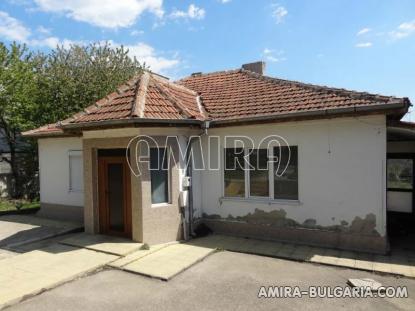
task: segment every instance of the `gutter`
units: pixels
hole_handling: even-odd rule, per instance
[[[52,132],[46,133],[48,132],[42,133],[27,133],[23,132],[22,135],[23,137],[34,138],[43,138],[68,137],[76,137],[81,135],[73,134],[62,132]]]
[[[394,102],[373,104],[374,105],[358,106],[354,105],[349,107],[299,112],[294,112],[276,115],[266,115],[242,118],[218,120],[206,120],[206,121],[194,119],[147,119],[141,118],[114,120],[98,121],[92,122],[72,123],[62,124],[61,127],[64,130],[78,129],[78,130],[108,126],[121,126],[147,124],[194,125],[202,127],[202,129],[207,127],[213,127],[216,125],[223,125],[237,123],[264,121],[281,120],[293,118],[320,117],[328,117],[343,114],[348,114],[369,112],[384,111],[403,109],[407,110],[411,104],[410,104],[409,100],[399,100]]]
[[[410,103],[403,101],[397,101],[389,104],[381,103],[373,105],[363,106],[356,106],[356,105],[349,107],[310,111],[300,112],[287,113],[283,114],[266,116],[259,116],[243,118],[234,119],[216,120],[211,121],[211,126],[225,124],[247,122],[263,121],[274,120],[280,120],[294,118],[309,117],[334,116],[340,114],[349,114],[363,112],[386,111],[390,110],[403,109],[408,109]]]
[[[210,122],[209,121],[205,121],[201,126],[202,127],[202,131],[198,136],[194,136],[190,137],[188,141],[189,147],[186,154],[185,159],[186,157],[186,163],[188,163],[187,172],[186,176],[190,177],[190,186],[188,190],[189,192],[189,206],[188,204],[189,212],[189,232],[190,236],[194,237],[195,236],[194,229],[194,213],[193,204],[194,200],[193,195],[193,171],[191,155],[193,154],[192,151],[193,142],[198,138],[199,139],[203,136],[208,134],[208,130],[210,126]]]
[[[135,119],[129,119],[111,120],[90,122],[74,123],[69,123],[60,125],[62,129],[85,129],[97,127],[108,126],[126,125],[145,124],[174,124],[193,125],[197,125],[201,126],[204,121],[193,119],[181,119],[177,120],[167,119],[142,119],[139,118]]]

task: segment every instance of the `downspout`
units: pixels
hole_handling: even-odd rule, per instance
[[[193,224],[194,222],[193,196],[193,178],[192,169],[193,171],[191,155],[192,155],[192,147],[193,143],[196,139],[200,139],[203,135],[207,135],[210,124],[210,121],[205,121],[202,125],[202,131],[199,135],[190,137],[189,142],[188,140],[189,148],[187,149],[186,158],[186,163],[190,163],[189,164],[187,168],[186,176],[190,177],[190,185],[188,190],[189,192],[189,206],[188,204],[189,212],[189,231],[188,231],[190,236],[193,237],[195,236]]]

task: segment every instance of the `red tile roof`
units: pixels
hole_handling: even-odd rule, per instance
[[[110,94],[93,105],[87,108],[82,112],[62,122],[65,123],[80,123],[138,118],[175,120],[180,119],[191,119],[204,120],[203,112],[198,107],[197,94],[191,90],[150,73],[146,72],[141,75],[134,78],[125,84],[119,87],[117,91]]]
[[[315,111],[348,107],[364,106],[395,103],[402,100],[396,98],[346,90],[308,84],[263,76],[250,71],[241,69],[191,76],[177,82],[199,93],[202,99],[203,104],[210,118],[214,120],[242,119],[251,117],[276,115],[309,111]]]
[[[64,135],[64,133],[57,123],[53,123],[55,124],[50,124],[31,130],[23,132],[22,135],[30,137],[31,136],[59,136]]]
[[[149,120],[184,121],[188,120],[235,121],[244,121],[248,118],[263,117],[277,117],[283,115],[296,115],[306,112],[325,112],[343,108],[376,107],[397,108],[393,105],[398,103],[407,108],[410,100],[403,98],[391,97],[314,85],[268,77],[242,69],[204,74],[194,75],[175,82],[171,82],[155,74],[146,72],[132,79],[104,98],[75,115],[63,121],[58,125],[48,126],[24,133],[31,136],[42,135],[46,132],[58,134],[63,132],[59,128],[76,124],[80,125],[92,123],[96,126],[104,125],[106,121],[115,120],[121,122],[129,120]]]

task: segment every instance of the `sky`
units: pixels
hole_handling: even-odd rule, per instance
[[[194,72],[207,72],[239,68],[245,63],[262,60],[267,64],[266,74],[285,79],[401,97],[409,97],[415,105],[415,0],[287,0],[283,1],[263,0],[207,0],[203,1],[124,0],[0,0],[0,41],[7,43],[14,41],[27,44],[29,48],[46,52],[57,45],[86,44],[93,42],[109,41],[113,46],[124,45],[139,61],[144,62],[154,71],[175,79],[181,78]],[[415,110],[405,118],[415,122]]]

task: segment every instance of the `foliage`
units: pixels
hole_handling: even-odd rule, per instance
[[[34,201],[16,200],[10,200],[0,199],[0,212],[9,211],[15,211],[33,209],[37,209],[40,207],[40,203],[38,201]]]
[[[45,57],[39,54],[38,58],[43,59],[41,70],[41,77],[38,88],[40,93],[39,100],[39,105],[42,105],[42,114],[37,116],[36,120],[41,123],[49,123],[64,119],[79,111],[100,99],[116,89],[116,87],[124,83],[143,69],[136,59],[131,59],[128,55],[128,51],[122,47],[113,48],[109,43],[96,43],[86,46],[73,45],[68,48],[58,47]]]
[[[9,48],[0,42],[0,139],[3,135],[8,150],[0,150],[0,159],[10,164],[13,178],[11,196],[15,198],[26,197],[33,198],[37,192],[37,147],[35,141],[24,139],[19,135],[23,131],[62,120],[83,109],[116,89],[116,87],[125,82],[141,71],[143,67],[137,60],[128,57],[128,51],[122,47],[113,47],[108,43],[96,43],[85,46],[73,45],[67,48],[59,46],[48,54],[30,52],[26,46],[13,43]]]
[[[36,109],[37,88],[36,85],[36,75],[33,56],[25,46],[20,45],[13,43],[8,50],[4,44],[0,43],[0,135],[4,137],[5,144],[7,149],[0,151],[0,159],[10,165],[12,176],[12,185],[10,191],[13,197],[22,197],[23,181],[19,172],[18,154],[27,148],[32,149],[30,144],[25,144],[20,137],[20,131],[31,127],[35,124],[32,118]]]

